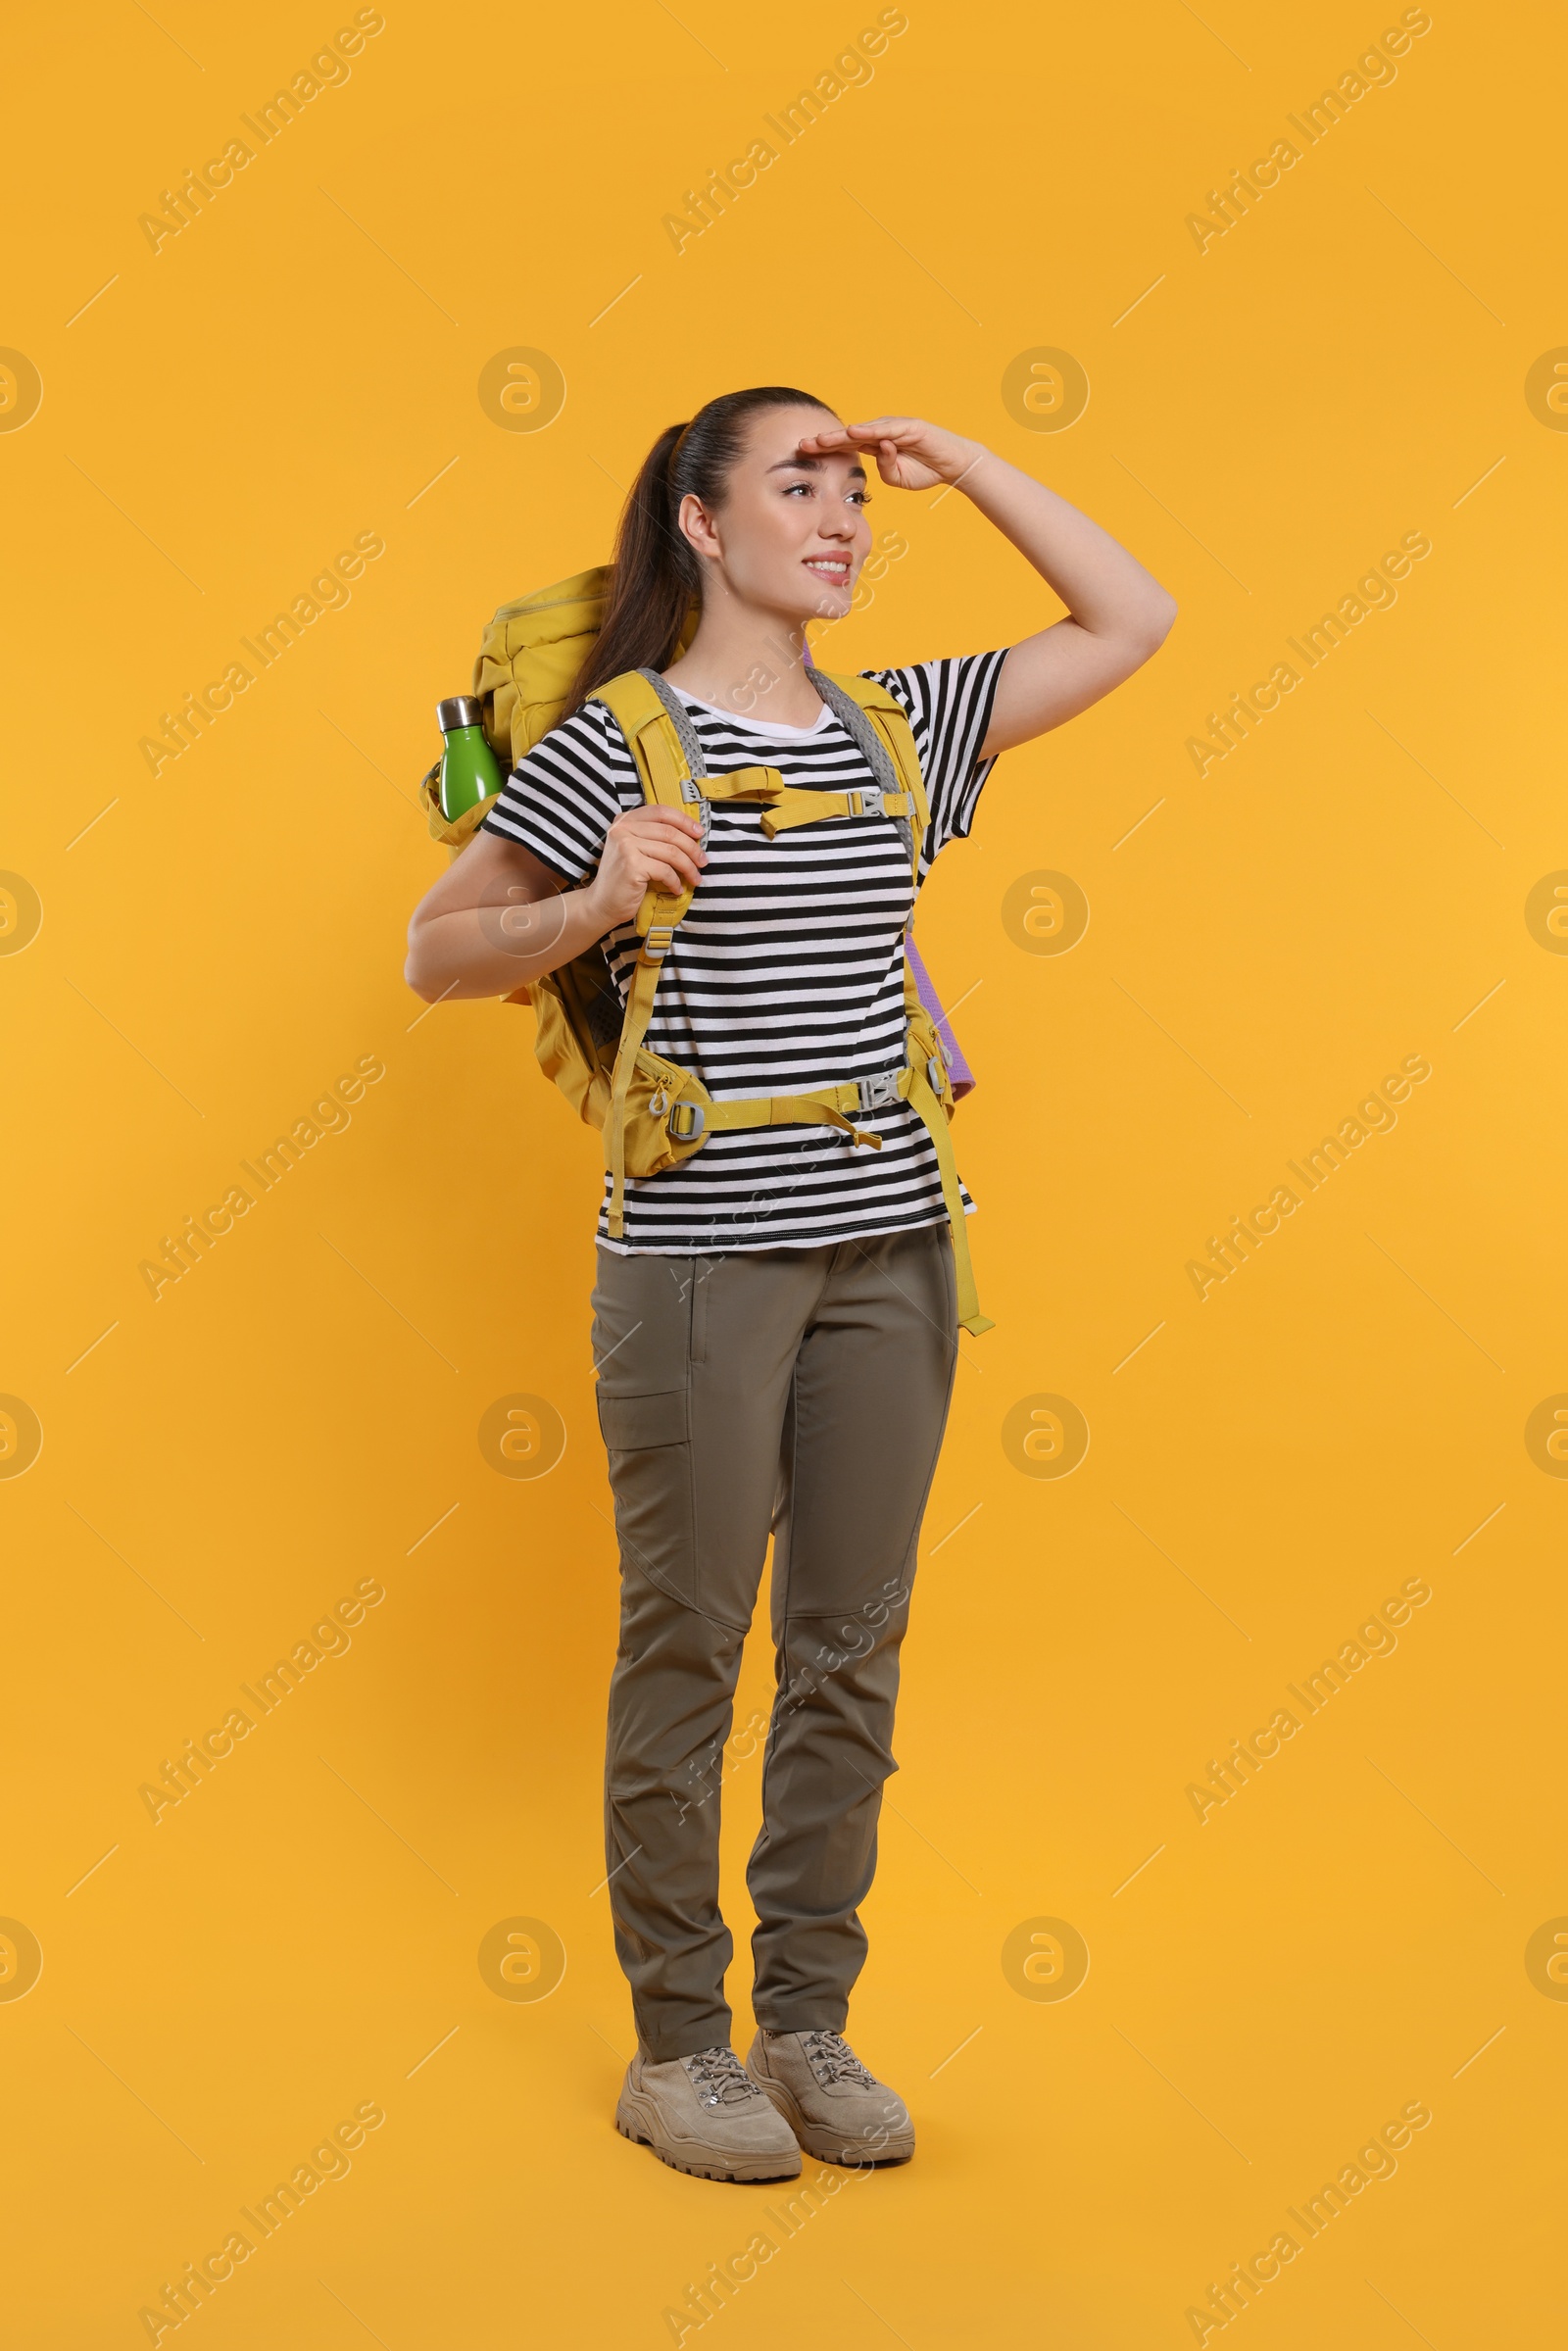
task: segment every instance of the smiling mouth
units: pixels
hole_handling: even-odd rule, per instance
[[[850,570],[850,563],[844,559],[805,559],[806,567],[810,568],[821,576],[833,582],[847,582]]]

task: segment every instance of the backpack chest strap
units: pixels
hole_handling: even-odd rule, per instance
[[[809,790],[787,785],[778,769],[755,766],[722,777],[687,778],[681,786],[682,796],[691,806],[702,800],[709,803],[743,802],[760,804],[762,833],[770,838],[780,831],[832,818],[870,816],[904,817],[912,811],[908,794],[877,785],[839,791]]]

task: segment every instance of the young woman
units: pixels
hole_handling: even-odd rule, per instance
[[[821,1123],[716,1132],[678,1165],[626,1187],[622,1239],[599,1218],[593,1345],[621,1554],[621,1637],[611,1684],[605,1790],[608,1889],[639,2035],[615,2120],[676,2168],[722,2180],[794,2177],[804,2148],[832,2162],[904,2161],[914,2151],[909,2114],[842,2038],[867,1941],[857,1912],[870,1886],[919,1527],[945,1426],[956,1355],[955,1249],[931,1133],[885,1084],[857,1121],[881,1147]],[[1172,625],[1173,600],[1124,549],[1072,506],[979,443],[910,416],[846,425],[809,395],[776,386],[722,396],[655,442],[626,504],[604,624],[562,722],[518,765],[473,841],[414,913],[406,976],[422,999],[498,997],[601,941],[625,1000],[645,891],[696,891],[661,968],[648,1047],[699,1075],[715,1102],[785,1095],[896,1073],[905,1067],[904,939],[914,888],[901,826],[875,808],[764,833],[760,807],[721,796],[697,819],[644,803],[629,748],[594,690],[627,669],[661,673],[712,779],[767,765],[795,789],[839,795],[877,780],[805,657],[807,623],[845,615],[869,545],[867,458],[893,490],[959,489],[1054,589],[1068,615],[1004,650],[863,673],[890,690],[912,725],[930,808],[919,878],[949,840],[967,834],[994,759],[1102,698],[1152,655]],[[717,1903],[719,1785],[736,1680],[770,1531],[777,1692],[762,1761],[761,1828],[751,1857],[757,2035],[744,2066],[733,2051],[723,1978],[734,1947]]]

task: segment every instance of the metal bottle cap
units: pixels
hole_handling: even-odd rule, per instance
[[[436,709],[437,723],[443,734],[461,727],[481,724],[484,708],[479,698],[470,696],[460,696],[439,702]]]

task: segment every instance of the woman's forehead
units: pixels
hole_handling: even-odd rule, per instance
[[[865,474],[861,455],[852,448],[829,453],[802,453],[799,444],[828,423],[838,422],[829,413],[810,409],[765,413],[756,421],[747,454],[750,462],[765,473],[790,468],[802,469],[815,473]]]

